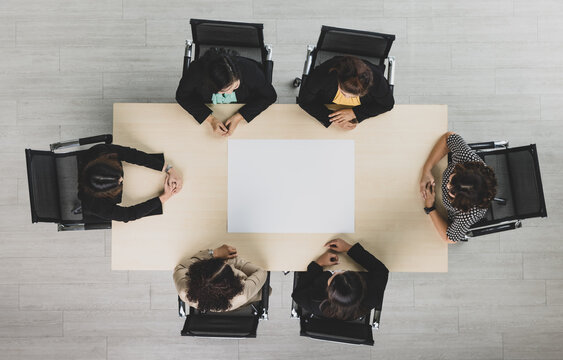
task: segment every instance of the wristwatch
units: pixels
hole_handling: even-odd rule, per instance
[[[168,164],[165,169],[165,172],[168,173],[170,169],[174,168],[173,167],[172,165]]]
[[[431,214],[429,213],[433,211],[437,208],[435,208],[435,204],[434,204],[430,207],[424,207],[424,210],[426,214]]]
[[[208,249],[208,252],[212,259],[214,256],[214,250],[212,249]]]

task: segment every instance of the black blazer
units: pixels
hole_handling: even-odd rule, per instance
[[[83,193],[79,188],[78,196],[82,203],[82,212],[85,223],[94,223],[105,222],[109,220],[121,221],[126,222],[138,219],[145,216],[162,214],[162,204],[159,197],[155,197],[142,203],[127,207],[116,205],[122,201],[122,191],[114,199],[96,198]],[[162,153],[158,154],[149,154],[132,148],[109,144],[99,144],[87,150],[79,156],[79,177],[85,165],[102,155],[110,153],[115,153],[120,161],[124,161],[138,165],[144,166],[158,171],[162,171],[164,164],[164,156]]]
[[[368,271],[359,273],[364,278],[367,288],[366,294],[361,306],[367,310],[376,309],[381,310],[385,288],[388,280],[389,271],[384,264],[367,251],[357,242],[347,253],[350,257]],[[322,270],[324,269],[313,260],[308,266],[307,271],[300,274],[297,284],[292,294],[293,300],[305,311],[322,317],[323,315],[319,305],[327,298],[327,281],[332,275],[332,272]]]
[[[325,105],[332,103],[337,93],[338,88],[337,73],[329,70],[334,67],[341,57],[335,57],[328,60],[312,70],[303,85],[298,98],[298,104],[308,113],[314,117],[326,127],[330,127],[329,114],[333,112],[328,110]],[[373,73],[373,83],[366,95],[360,98],[361,105],[352,108],[359,123],[367,118],[374,117],[392,109],[394,105],[394,99],[390,88],[380,68],[366,61],[363,61],[369,66]]]
[[[240,86],[235,91],[237,102],[247,104],[238,110],[248,123],[277,100],[277,95],[271,83],[267,82],[262,66],[256,62],[247,58],[237,56],[232,59],[239,69],[240,73]],[[186,74],[180,81],[176,94],[176,101],[197,120],[201,124],[212,112],[205,104],[211,103],[212,93],[203,88],[204,78],[203,70],[204,66],[200,59],[191,63]]]

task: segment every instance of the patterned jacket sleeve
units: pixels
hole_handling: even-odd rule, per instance
[[[447,145],[452,154],[452,162],[456,163],[472,161],[483,162],[481,158],[477,155],[475,151],[470,148],[465,141],[460,135],[454,133],[447,137]]]

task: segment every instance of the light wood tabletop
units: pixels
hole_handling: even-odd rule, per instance
[[[447,129],[447,105],[396,105],[392,111],[364,121],[351,132],[332,127],[327,129],[294,104],[274,104],[248,124],[240,124],[231,139],[350,139],[355,141],[355,232],[348,234],[244,234],[227,232],[227,138],[213,134],[207,124],[200,125],[177,104],[115,103],[114,108],[113,135],[115,144],[132,147],[148,152],[164,152],[166,160],[183,174],[184,186],[181,192],[164,203],[164,215],[147,217],[128,223],[112,222],[112,269],[117,270],[172,270],[182,256],[226,243],[236,247],[240,256],[270,270],[305,270],[308,263],[322,253],[324,242],[339,236],[352,243],[359,242],[394,272],[446,272],[448,267],[447,245],[439,236],[425,212],[419,190],[421,167],[434,144]],[[165,174],[142,167],[124,163],[124,181],[123,204],[131,205],[160,194]],[[213,105],[215,117],[225,119],[237,111],[240,105]],[[342,256],[338,269],[358,269],[346,256]],[[437,183],[446,164],[445,159],[434,170]]]

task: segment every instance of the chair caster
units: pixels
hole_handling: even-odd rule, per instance
[[[301,82],[302,82],[300,78],[295,78],[293,82],[293,86],[294,88],[298,88],[301,84]]]

